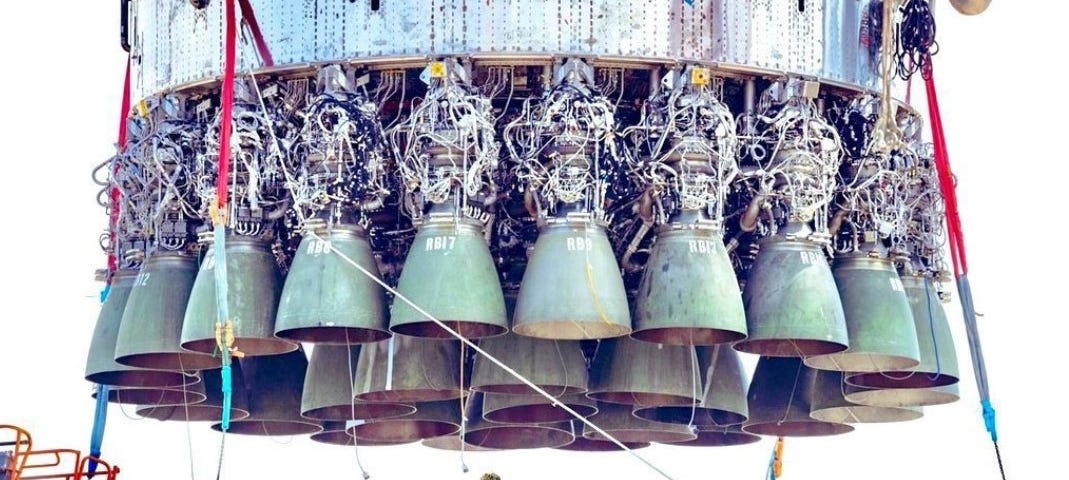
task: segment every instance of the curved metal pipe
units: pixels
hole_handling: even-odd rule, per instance
[[[376,210],[383,207],[384,203],[383,198],[377,198],[369,200],[364,202],[360,205],[361,209],[368,210]]]
[[[630,272],[641,270],[643,266],[632,264],[631,259],[632,255],[637,252],[642,240],[650,230],[653,222],[644,221],[643,223],[630,242],[621,257],[621,264],[624,270]]]
[[[265,219],[273,221],[282,218],[286,214],[292,202],[293,201],[287,200],[280,206],[276,210],[272,211],[265,215]]]
[[[725,245],[725,249],[728,254],[730,254],[738,247],[739,243],[739,236],[737,235],[731,238]]]
[[[834,237],[838,232],[841,227],[844,220],[849,211],[846,210],[838,210],[832,218],[829,223],[828,228],[830,235]]]
[[[741,217],[739,221],[739,225],[741,230],[748,233],[756,230],[757,226],[757,221],[762,207],[767,199],[767,195],[762,194],[756,196],[750,203]]]
[[[539,208],[538,210],[537,200],[532,189],[527,189],[524,196],[524,205],[527,212],[532,218],[538,218]]]

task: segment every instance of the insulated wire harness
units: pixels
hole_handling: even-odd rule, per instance
[[[150,170],[154,172],[156,182],[155,201],[151,212],[157,247],[169,251],[178,251],[186,249],[190,238],[188,224],[191,219],[197,219],[201,200],[194,192],[194,170],[197,152],[202,151],[203,125],[193,120],[187,120],[183,99],[171,96],[164,99],[164,118],[151,140],[151,152],[145,162]]]
[[[230,200],[227,205],[228,226],[238,235],[259,236],[269,232],[272,221],[282,217],[289,205],[284,199],[283,155],[271,146],[273,127],[262,113],[248,85],[242,81],[236,81],[237,99],[233,114],[233,143],[230,150],[234,161],[230,164],[228,187]],[[206,149],[198,156],[196,192],[201,199],[201,218],[210,218],[210,212],[204,211],[216,200],[218,171],[218,154],[220,147],[220,119],[218,115],[208,129],[205,138]]]
[[[859,252],[863,249],[884,248],[894,251],[901,251],[906,234],[905,229],[913,210],[909,205],[911,201],[913,176],[920,161],[919,156],[909,143],[901,143],[893,150],[887,152],[879,150],[872,140],[871,130],[859,127],[865,137],[856,138],[857,145],[865,145],[860,152],[852,148],[852,154],[847,156],[839,171],[835,210],[830,224],[831,232],[835,239],[834,246],[837,253]],[[846,111],[839,114],[846,119],[873,117],[862,113],[878,107],[879,102],[873,97],[866,97],[851,104]]]
[[[748,192],[751,198],[766,199],[779,206],[782,213],[780,218],[764,218],[758,224],[759,235],[774,235],[781,224],[812,222],[816,240],[826,237],[828,230],[828,205],[832,202],[836,184],[836,174],[842,161],[843,147],[839,135],[831,124],[823,117],[812,99],[788,91],[794,86],[777,84],[763,93],[753,118],[740,123],[740,155],[741,173],[736,181],[740,190]],[[752,132],[745,125],[754,125]]]
[[[321,86],[321,91],[300,114],[304,121],[283,164],[284,175],[293,206],[301,224],[320,212],[329,211],[333,218],[345,210],[378,209],[389,192],[385,136],[380,122],[378,105],[343,82],[338,86]],[[336,77],[340,75],[340,68],[334,66],[323,69]]]
[[[905,0],[901,5],[899,12],[901,19],[897,24],[895,35],[895,58],[897,63],[896,74],[904,80],[909,81],[913,75],[919,71],[923,74],[930,69],[931,57],[938,53],[939,47],[936,41],[936,27],[933,15],[928,0]]]
[[[733,114],[716,96],[713,90],[705,85],[694,85],[685,81],[671,82],[678,74],[668,78],[669,87],[658,94],[654,94],[646,104],[638,125],[624,129],[623,135],[632,146],[632,173],[637,173],[643,188],[653,197],[658,208],[656,223],[663,224],[681,210],[704,211],[718,227],[722,223],[725,203],[729,185],[739,173],[737,157],[738,143],[737,128]],[[660,199],[667,195],[668,206]]]
[[[535,216],[541,219],[554,215],[561,204],[566,204],[579,211],[590,213],[596,218],[605,219],[610,181],[628,162],[615,130],[616,124],[614,103],[589,87],[589,81],[573,70],[547,92],[543,99],[532,98],[525,101],[519,115],[505,126],[503,134],[516,177],[525,185],[524,191],[534,202]]]
[[[489,98],[475,92],[453,69],[441,78],[428,78],[428,92],[419,104],[412,107],[410,115],[387,132],[389,142],[406,195],[406,200],[403,204],[406,214],[413,219],[422,218],[426,204],[443,204],[451,200],[457,202],[456,208],[462,212],[470,201],[478,199],[485,205],[495,201],[497,188],[492,176],[498,165],[499,146],[494,139],[496,118],[493,114]],[[462,68],[454,64],[451,69]]]
[[[147,248],[146,243],[153,230],[152,219],[155,173],[146,163],[146,156],[151,144],[152,124],[148,118],[139,116],[127,119],[128,131],[127,145],[119,153],[94,170],[94,180],[103,187],[98,196],[98,203],[106,207],[113,218],[110,233],[101,237],[101,247],[118,261],[116,268],[137,268],[144,258]],[[108,176],[104,179],[97,178],[106,166]],[[105,195],[115,191],[110,200]]]

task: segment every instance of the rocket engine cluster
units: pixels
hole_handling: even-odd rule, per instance
[[[148,95],[128,121],[130,138],[120,153],[97,169],[103,206],[111,189],[118,192],[113,229],[102,246],[119,260],[91,342],[85,379],[110,387],[109,401],[136,404],[138,415],[163,420],[217,422],[222,414],[218,303],[227,303],[235,350],[230,432],[254,435],[310,435],[321,443],[375,446],[422,441],[433,448],[609,450],[617,448],[559,407],[565,404],[632,448],[658,443],[705,446],[748,444],[763,435],[804,436],[844,434],[860,423],[906,421],[922,417],[921,408],[957,400],[958,365],[946,315],[944,206],[930,147],[921,140],[922,118],[905,104],[882,102],[874,92],[796,75],[730,69],[697,60],[632,62],[570,52],[546,58],[473,59],[461,54],[391,62],[338,61],[238,75],[235,88],[224,251],[218,253],[211,225],[219,168],[221,102],[217,80]],[[439,321],[559,399],[553,403],[461,343]],[[760,356],[751,379],[740,360],[746,354]],[[226,269],[227,286],[218,289],[216,269]],[[901,135],[889,141],[881,118]]]

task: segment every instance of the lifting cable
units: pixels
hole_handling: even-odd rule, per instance
[[[269,67],[274,65],[273,57],[263,36],[249,0],[226,0],[224,8],[225,37],[224,42],[223,76],[221,89],[220,136],[216,188],[216,202],[210,206],[213,228],[214,272],[217,322],[215,334],[217,346],[222,358],[221,385],[223,400],[221,419],[222,433],[216,479],[221,478],[226,434],[230,427],[233,385],[232,376],[232,358],[240,358],[244,355],[234,346],[234,326],[229,314],[228,284],[226,250],[226,230],[229,219],[228,191],[233,120],[234,88],[236,64],[237,36],[236,10],[240,8],[243,20],[250,30],[255,44],[264,65]]]
[[[254,42],[264,67],[274,67],[274,61],[268,45],[265,40],[255,15],[254,9],[248,0],[238,0],[243,20],[249,28]]]
[[[228,187],[230,162],[235,70],[236,66],[236,29],[235,0],[226,0],[225,7],[224,71],[221,89],[220,138],[216,190],[216,201],[210,207],[213,226],[213,243],[214,257],[206,260],[215,262],[214,272],[217,320],[215,334],[218,349],[222,358],[221,380],[222,400],[220,448],[216,476],[217,480],[221,477],[226,434],[230,427],[232,398],[232,356],[242,356],[234,347],[234,332],[228,309],[228,285],[225,236],[228,219]]]
[[[1006,479],[999,448],[995,412],[991,402],[985,362],[982,350],[971,289],[968,278],[968,264],[955,187],[955,178],[950,167],[948,150],[940,111],[931,58],[939,50],[935,40],[935,29],[934,20],[925,1],[910,0],[902,26],[900,36],[899,74],[908,80],[912,73],[919,70],[925,82],[934,151],[934,160],[938,175],[940,189],[944,199],[946,224],[954,274],[965,325],[976,382],[981,404],[985,427],[992,440],[1001,477]]]
[[[971,289],[967,275],[968,269],[963,232],[960,219],[955,188],[955,180],[950,166],[947,146],[940,113],[934,76],[930,59],[921,73],[925,82],[934,149],[934,156],[940,184],[946,207],[945,211],[948,235],[955,278],[964,320],[974,373],[981,404],[984,422],[993,444],[999,469],[1003,480],[1006,478],[999,449],[996,421],[996,412],[992,405],[985,363],[979,333]]]
[[[974,373],[981,404],[984,422],[993,444],[1001,477],[1006,478],[999,449],[995,412],[991,402],[987,374],[976,317],[975,307],[968,278],[968,264],[955,187],[955,178],[950,167],[948,150],[939,105],[932,65],[932,56],[938,53],[935,23],[928,0],[906,0],[901,11],[902,17],[896,33],[894,57],[897,61],[897,75],[908,82],[914,73],[919,71],[925,82],[934,153],[934,161],[938,176],[939,186],[944,200],[946,224],[951,259],[968,340]],[[887,44],[888,23],[893,21],[892,8],[895,0],[884,4],[884,54],[882,59],[884,72],[884,105],[889,105],[888,74],[891,59]]]

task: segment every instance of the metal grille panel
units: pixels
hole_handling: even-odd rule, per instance
[[[867,47],[861,46],[863,19],[872,0],[695,0],[691,5],[682,0],[389,0],[373,12],[369,2],[314,0],[252,0],[253,5],[277,64],[286,65],[379,58],[460,54],[536,54],[601,56],[706,61],[814,76],[870,88],[878,84]],[[221,70],[223,2],[212,2],[206,11],[196,11],[187,0],[138,0],[135,30],[140,55],[138,85],[141,95],[219,76]],[[252,45],[246,38],[242,43],[241,67],[248,69],[260,66]]]

